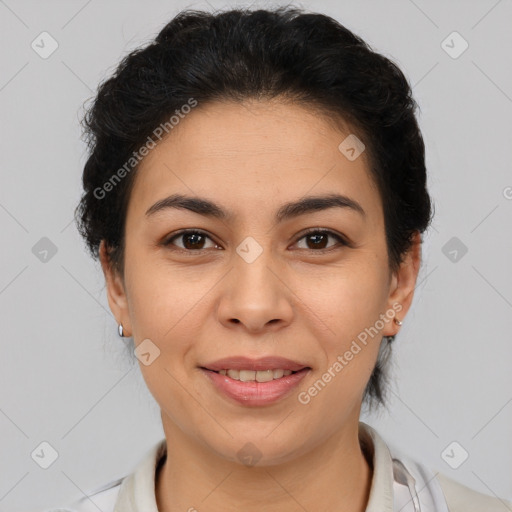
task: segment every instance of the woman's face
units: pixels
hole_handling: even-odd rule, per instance
[[[411,303],[419,262],[418,244],[396,275],[389,273],[381,199],[369,176],[366,152],[355,158],[352,151],[338,147],[350,133],[341,133],[322,117],[300,107],[266,101],[241,104],[222,103],[197,106],[140,162],[127,211],[124,280],[110,270],[102,247],[102,263],[106,274],[110,307],[128,335],[133,336],[144,379],[161,409],[165,436],[181,436],[211,455],[215,453],[227,460],[241,460],[245,450],[255,450],[262,464],[275,464],[295,458],[349,427],[357,428],[363,393],[376,361],[382,336],[398,332],[392,316],[403,319]],[[231,356],[286,358],[310,369],[276,383],[237,382],[204,369],[216,361]],[[226,216],[212,215],[212,207],[190,209],[157,203],[176,194],[214,203]],[[335,194],[346,197],[351,206],[327,206],[320,200],[298,208],[283,206]],[[280,369],[285,363],[263,363],[272,369]],[[199,230],[201,234],[179,234],[180,230]],[[233,369],[243,369],[243,364],[232,363]],[[256,375],[243,373],[244,378],[254,379]]]

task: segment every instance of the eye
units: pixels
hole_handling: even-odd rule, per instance
[[[300,242],[302,240],[306,239],[306,245],[308,245],[308,240],[312,243],[305,249],[312,249],[316,252],[327,252],[332,250],[333,246],[329,247],[326,248],[326,244],[329,237],[336,239],[340,245],[345,246],[349,245],[347,241],[341,236],[331,231],[327,230],[321,230],[317,228],[312,228],[305,233],[302,237],[298,239],[296,243]],[[334,247],[336,247],[335,243]]]
[[[177,245],[178,248],[184,251],[199,251],[209,247],[205,247],[205,240],[207,239],[213,241],[210,237],[203,232],[198,230],[183,230],[176,234],[175,234],[170,238],[163,242],[163,246]],[[174,243],[174,240],[180,240],[183,242],[183,246],[178,245]],[[213,247],[216,248],[220,247],[217,244],[213,243]]]
[[[161,244],[166,247],[173,246],[185,253],[198,252],[209,247],[205,246],[205,241],[209,239],[212,243],[211,248],[220,249],[220,246],[214,242],[206,233],[200,230],[183,230],[173,235]],[[331,251],[336,245],[330,247],[326,247],[326,243],[330,237],[338,241],[338,245],[349,246],[349,243],[340,235],[329,230],[324,230],[316,228],[312,228],[302,235],[295,243],[305,240],[307,245],[306,250],[311,250],[322,253]],[[182,245],[176,244],[174,240],[180,240]]]

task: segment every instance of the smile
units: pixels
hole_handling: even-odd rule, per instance
[[[295,373],[290,370],[278,369],[261,370],[257,371],[251,370],[246,370],[228,369],[226,370],[220,370],[218,373],[222,375],[228,375],[231,379],[238,380],[245,382],[253,381],[260,382],[268,382],[275,379],[279,379],[292,373]]]
[[[214,371],[202,367],[201,370],[215,389],[222,397],[246,406],[262,406],[272,404],[289,396],[291,392],[312,369],[308,367],[296,371],[279,369],[259,370],[237,370],[233,369]]]

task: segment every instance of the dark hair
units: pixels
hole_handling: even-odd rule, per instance
[[[124,267],[125,217],[135,172],[138,152],[159,126],[169,121],[169,117],[191,102],[234,101],[276,98],[310,108],[341,126],[348,126],[366,146],[371,176],[378,188],[383,206],[389,266],[393,272],[398,269],[417,232],[423,233],[431,221],[431,201],[427,191],[424,142],[415,117],[416,105],[408,82],[400,70],[392,61],[373,51],[367,43],[330,17],[289,6],[268,10],[235,9],[214,14],[193,10],[183,11],[173,18],[147,46],[136,49],[122,59],[114,74],[100,84],[96,98],[83,119],[90,153],[83,172],[84,193],[75,213],[78,228],[94,258],[98,258],[99,243],[104,240],[112,263],[122,276]],[[392,336],[384,340],[378,360],[364,393],[364,402],[385,404],[384,393],[385,368]]]

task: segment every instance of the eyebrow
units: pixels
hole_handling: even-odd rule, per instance
[[[358,202],[346,196],[338,194],[327,194],[329,195],[310,196],[282,205],[277,212],[275,218],[276,222],[280,222],[309,213],[334,208],[342,208],[349,209],[358,213],[363,217],[366,217],[366,212]],[[205,198],[186,196],[179,194],[175,194],[158,201],[151,206],[146,212],[146,216],[151,216],[159,212],[169,209],[185,209],[204,216],[228,221],[236,217],[232,211],[224,209],[219,205],[212,201]]]

